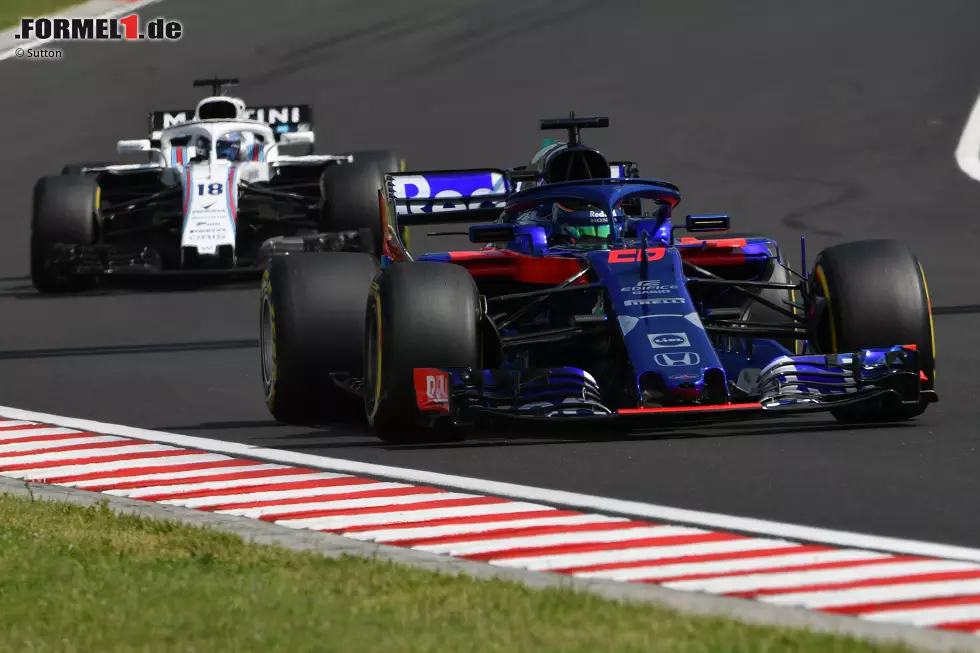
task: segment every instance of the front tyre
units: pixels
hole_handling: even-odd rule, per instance
[[[364,311],[371,283],[379,268],[377,260],[366,254],[338,252],[297,254],[272,258],[263,276],[260,307],[260,343],[263,386],[267,408],[276,420],[288,424],[310,424],[338,419],[361,409],[356,395],[345,392],[332,379],[331,372],[360,379],[364,338]]]
[[[935,348],[932,313],[926,280],[920,263],[906,245],[890,240],[869,240],[841,244],[823,250],[816,259],[809,284],[810,295],[824,305],[815,328],[815,340],[821,352],[853,352],[868,348],[916,344],[919,366],[924,377],[922,390],[933,390],[935,386]],[[879,422],[911,419],[923,413],[929,402],[924,400],[915,406],[890,405],[880,402],[876,405],[843,406],[831,412],[838,420],[848,422]]]
[[[89,289],[95,285],[96,277],[84,277],[74,276],[61,265],[56,251],[59,246],[69,245],[91,245],[96,241],[99,188],[96,180],[87,176],[43,176],[34,187],[30,248],[30,271],[33,284],[38,291],[44,293],[63,293]]]
[[[365,401],[369,424],[380,439],[393,443],[408,443],[440,438],[445,434],[421,422],[414,372],[416,368],[480,368],[480,295],[467,269],[453,264],[432,262],[395,263],[385,269],[372,288],[367,305],[364,373],[365,377]]]

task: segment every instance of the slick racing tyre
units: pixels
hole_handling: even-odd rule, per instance
[[[362,411],[362,404],[354,394],[345,392],[332,381],[330,373],[346,374],[353,378],[361,378],[362,353],[364,341],[364,312],[371,283],[379,268],[377,260],[366,254],[339,252],[288,255],[271,259],[262,281],[260,315],[260,341],[262,376],[267,407],[275,420],[288,424],[309,424],[330,421]]]
[[[382,224],[378,193],[383,187],[385,174],[399,172],[402,168],[402,162],[388,151],[353,152],[354,162],[327,166],[321,177],[321,230],[326,232],[352,231],[369,228],[372,240],[369,246],[369,253],[380,257],[382,242]]]
[[[866,240],[837,245],[824,250],[817,257],[809,283],[811,296],[823,299],[824,308],[818,318],[815,337],[820,351],[830,353],[853,352],[866,348],[916,344],[919,366],[926,379],[922,384],[923,390],[933,390],[935,382],[935,349],[931,306],[925,277],[919,261],[903,243],[887,240]],[[872,405],[843,406],[831,412],[838,420],[846,422],[872,422],[906,420],[920,415],[929,403],[924,400],[917,406],[887,405],[883,402]]]
[[[30,249],[30,268],[33,285],[41,293],[57,293],[83,290],[93,287],[96,281],[95,277],[72,276],[60,266],[53,250],[59,245],[90,245],[95,242],[97,233],[97,212],[99,197],[99,186],[93,178],[81,176],[49,176],[39,179],[34,188]]]
[[[467,269],[451,264],[432,262],[405,262],[386,267],[372,288],[367,305],[367,337],[364,367],[366,409],[370,426],[379,438],[390,443],[414,443],[445,438],[452,431],[437,423],[431,426],[422,424],[414,368],[480,367],[480,342],[478,332],[480,317],[480,296],[475,284]]]
[[[116,164],[109,162],[83,162],[79,163],[69,164],[64,166],[61,171],[61,175],[84,175],[83,168],[94,168],[107,166]]]

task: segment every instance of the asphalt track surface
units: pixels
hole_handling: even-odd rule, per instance
[[[980,213],[980,186],[957,169],[952,153],[980,87],[980,5],[972,0],[835,3],[665,1],[605,2],[580,1],[308,2],[281,0],[268,6],[224,0],[168,0],[141,13],[183,20],[186,35],[179,44],[67,44],[61,61],[8,61],[0,64],[0,122],[4,144],[0,223],[0,403],[8,406],[360,460],[819,526],[980,546],[980,405],[979,390],[980,286],[975,273]],[[828,417],[640,436],[597,432],[563,439],[486,434],[451,446],[393,447],[380,444],[355,423],[318,431],[277,426],[266,413],[260,390],[257,285],[185,292],[107,291],[83,297],[44,298],[35,294],[26,276],[30,197],[34,179],[72,161],[113,159],[116,139],[143,137],[148,110],[192,106],[199,97],[189,80],[213,74],[242,76],[241,94],[252,103],[313,102],[319,150],[394,148],[416,169],[520,164],[538,148],[537,118],[577,113],[611,115],[612,128],[586,137],[613,157],[639,159],[642,173],[678,182],[688,212],[728,211],[740,231],[771,233],[799,264],[798,237],[806,234],[811,258],[822,247],[846,240],[886,236],[910,241],[925,267],[936,312],[940,403],[910,425],[842,430]],[[415,252],[460,246],[415,236]]]

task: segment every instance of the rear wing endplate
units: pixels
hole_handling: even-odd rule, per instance
[[[513,190],[504,170],[497,169],[471,169],[463,170],[386,174],[386,190],[391,209],[400,226],[470,222],[484,222],[495,219],[499,216]]]

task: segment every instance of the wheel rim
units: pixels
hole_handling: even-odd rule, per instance
[[[260,325],[260,338],[262,373],[266,397],[270,395],[274,380],[275,358],[275,349],[273,315],[272,307],[268,298],[263,298]]]

